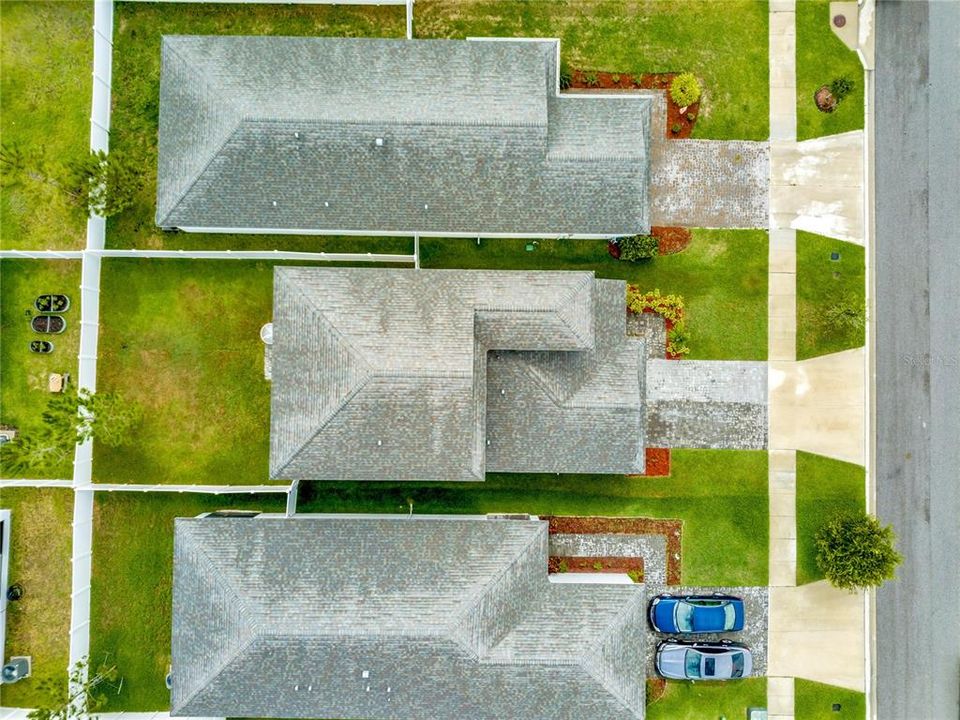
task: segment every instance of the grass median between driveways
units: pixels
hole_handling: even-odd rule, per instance
[[[113,248],[194,249],[272,249],[321,251],[398,252],[410,241],[384,240],[256,235],[176,234],[163,233],[155,224],[161,42],[162,34],[177,34],[383,37],[405,37],[405,12],[403,6],[323,5],[160,3],[120,3],[116,11],[111,148],[141,158],[144,183],[135,205],[111,220],[108,225],[107,245]],[[361,76],[364,68],[357,67],[356,73]]]
[[[609,255],[606,241],[565,239],[532,241],[520,239],[483,239],[478,246],[476,239],[450,238],[421,238],[421,266],[427,268],[509,269],[534,270],[594,270],[598,277],[622,279],[639,286],[644,291],[659,288],[663,294],[675,293],[684,297],[686,326],[690,335],[691,359],[765,360],[767,356],[767,232],[760,230],[733,230],[693,229],[691,244],[682,252],[639,263],[619,261]]]
[[[683,582],[696,585],[765,585],[767,581],[768,533],[767,453],[755,451],[674,450],[671,478],[631,478],[611,475],[489,474],[483,483],[314,482],[301,485],[300,512],[336,512],[407,513],[409,498],[413,501],[415,513],[442,514],[525,513],[541,515],[583,515],[679,518],[684,521],[682,570]]]
[[[863,720],[866,716],[866,706],[864,693],[798,678],[795,682],[795,698],[794,717],[798,720]],[[836,710],[833,705],[840,705]]]
[[[865,340],[864,326],[832,321],[829,315],[831,309],[839,305],[865,313],[865,267],[864,248],[858,245],[798,230],[796,275],[797,293],[797,360],[864,346]],[[831,260],[831,253],[839,254],[839,260]]]
[[[816,561],[815,534],[822,525],[841,512],[861,513],[865,512],[865,470],[862,466],[804,452],[797,452],[796,489],[797,571],[796,583],[801,584],[820,580],[825,577],[818,567]]]
[[[62,176],[64,162],[88,152],[90,135],[93,3],[69,0],[18,2],[5,1],[0,6],[0,134],[5,149],[18,148],[26,158],[25,166],[38,176],[41,166],[54,179]],[[51,182],[33,177],[5,187],[0,195],[0,249],[81,249],[85,242],[85,220],[69,202],[66,194]]]
[[[50,703],[49,693],[40,689],[40,683],[55,682],[66,688],[69,647],[71,573],[71,526],[74,492],[65,488],[0,488],[0,509],[11,509],[11,546],[9,550],[9,585],[20,584],[23,588],[23,598],[7,605],[5,658],[23,655],[32,657],[32,676],[13,684],[3,685],[3,706],[33,708]]]
[[[72,383],[76,382],[80,319],[80,262],[61,260],[22,260],[2,259],[0,263],[0,384],[0,423],[11,425],[22,431],[32,425],[41,425],[41,416],[51,396],[48,390],[48,376],[52,373],[70,373]],[[33,305],[38,295],[48,293],[67,294],[72,302],[70,308],[62,314],[66,322],[66,330],[60,334],[37,334],[30,328],[31,317],[40,314]],[[60,463],[26,472],[12,472],[3,463],[2,477],[25,476],[59,479],[72,478],[72,455]],[[43,339],[53,342],[54,350],[49,354],[37,354],[30,351],[30,341]]]
[[[696,2],[581,0],[574,2],[518,2],[511,0],[418,0],[414,8],[414,35],[419,38],[462,38],[470,36],[499,36],[561,39],[561,56],[574,68],[632,74],[692,71],[700,80],[704,95],[693,136],[702,138],[766,140],[769,134],[768,5],[750,0],[703,0]]]
[[[256,509],[266,512],[282,512],[285,506],[285,494],[256,496],[238,495],[217,496],[200,494],[116,492],[97,493],[94,509],[94,551],[92,565],[91,658],[96,664],[106,659],[116,666],[123,680],[121,692],[106,692],[108,700],[103,712],[170,710],[170,695],[164,683],[171,656],[171,618],[173,543],[173,520],[177,517],[189,517],[220,509]]]
[[[649,685],[646,712],[646,720],[700,720],[718,718],[738,719],[747,717],[748,708],[763,708],[767,706],[766,677],[756,677],[737,681],[715,682],[680,682],[668,681],[663,694],[659,699],[651,700]]]
[[[797,129],[797,139],[802,140],[864,128],[864,71],[856,52],[848,48],[830,28],[831,19],[828,0],[804,0],[796,3],[796,35]],[[814,98],[817,89],[842,76],[854,81],[854,88],[832,113],[818,111]]]

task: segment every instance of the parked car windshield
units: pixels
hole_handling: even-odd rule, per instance
[[[744,666],[744,656],[742,652],[739,652],[731,655],[732,665],[731,677],[738,678],[743,676]]]
[[[685,657],[686,673],[685,673],[688,678],[700,678],[700,665],[701,655],[695,651],[688,650]]]
[[[724,618],[725,628],[733,628],[735,624],[736,614],[735,608],[731,602],[724,607]]]
[[[693,631],[693,616],[696,608],[684,602],[678,602],[676,606],[675,616],[675,620],[678,632],[689,632]]]

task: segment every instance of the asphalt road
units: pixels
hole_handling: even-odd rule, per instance
[[[960,0],[890,2],[877,1],[876,88],[876,231],[877,509],[882,521],[893,523],[904,559],[896,580],[881,587],[877,597],[877,716],[879,720],[958,720],[960,714],[960,307]]]

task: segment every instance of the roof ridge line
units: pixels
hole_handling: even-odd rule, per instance
[[[503,577],[512,566],[514,561],[529,550],[534,543],[540,542],[542,534],[547,534],[548,529],[545,522],[538,528],[538,531],[524,547],[512,557],[510,562],[503,565],[486,584],[477,590],[461,604],[461,611],[452,616],[451,621],[447,626],[448,632],[450,627],[462,626],[462,620],[487,594],[489,588]],[[448,635],[458,646],[471,648],[469,649],[480,661],[488,651],[480,652],[480,648],[473,648],[460,642],[460,636],[456,634]]]
[[[186,698],[180,703],[179,707],[184,708],[229,668],[233,661],[235,660],[255,642],[260,639],[260,635],[254,631],[249,639],[238,647],[224,662],[217,671],[208,675],[203,683],[199,684],[195,690]]]

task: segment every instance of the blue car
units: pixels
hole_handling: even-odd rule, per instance
[[[649,609],[649,619],[654,630],[663,633],[677,633],[690,634],[732,632],[741,631],[744,626],[744,605],[742,599],[722,594],[678,596],[663,594],[652,599]]]

